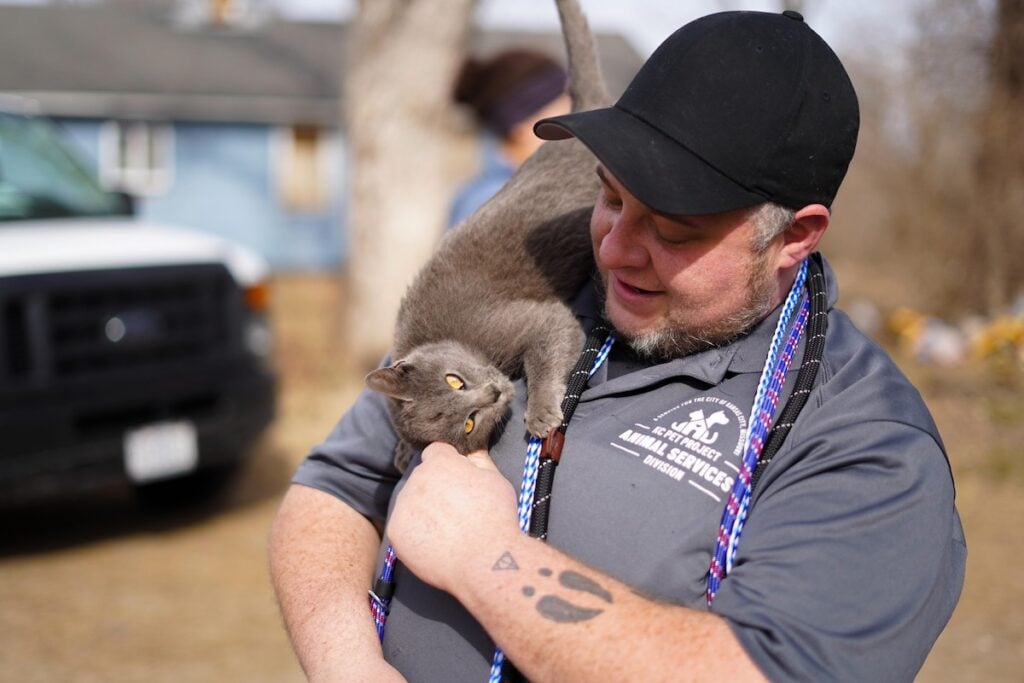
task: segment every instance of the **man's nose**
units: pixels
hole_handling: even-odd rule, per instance
[[[614,218],[609,229],[600,242],[598,253],[600,263],[603,267],[612,269],[625,268],[636,268],[645,266],[648,261],[648,252],[643,244],[644,228],[642,217],[635,211],[624,207]]]

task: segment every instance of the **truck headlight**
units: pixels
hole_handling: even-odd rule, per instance
[[[244,289],[244,295],[247,311],[245,326],[243,332],[243,343],[246,349],[254,356],[268,362],[273,351],[273,336],[268,318],[270,295],[269,283],[261,282]]]
[[[269,359],[273,350],[273,336],[267,320],[262,314],[250,314],[244,330],[244,346],[253,355],[261,359]]]

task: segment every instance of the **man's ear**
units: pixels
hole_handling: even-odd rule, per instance
[[[365,383],[368,388],[379,393],[396,399],[405,401],[412,400],[409,391],[407,379],[410,366],[403,361],[399,361],[388,367],[379,368],[368,374],[365,379]]]
[[[779,267],[784,269],[797,265],[807,256],[814,252],[830,223],[830,210],[822,204],[812,204],[802,208],[795,213],[793,222],[783,233],[783,242],[780,257]]]

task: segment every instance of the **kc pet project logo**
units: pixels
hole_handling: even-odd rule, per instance
[[[651,418],[649,423],[635,423],[633,427],[620,433],[612,446],[640,458],[643,464],[677,481],[684,481],[720,503],[722,494],[730,492],[737,473],[744,437],[747,427],[747,419],[733,403],[717,397],[705,396],[689,400]]]

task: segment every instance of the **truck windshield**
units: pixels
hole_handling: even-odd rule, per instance
[[[63,217],[107,216],[127,213],[125,202],[119,195],[105,191],[87,170],[71,156],[58,136],[45,121],[17,115],[0,112],[0,221]]]

